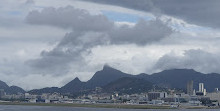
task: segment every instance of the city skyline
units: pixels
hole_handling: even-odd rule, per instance
[[[173,89],[157,86],[149,87],[150,83],[146,81],[144,85],[143,84],[143,78],[137,78],[138,76],[134,78],[130,77],[118,77],[122,84],[118,83],[113,85],[113,89],[109,90],[106,90],[106,86],[111,87],[112,82],[105,86],[98,87],[98,83],[93,89],[82,89],[85,91],[81,92],[79,88],[78,91],[80,92],[62,92],[65,90],[69,89],[69,91],[73,91],[76,87],[80,88],[84,87],[80,85],[80,79],[76,78],[65,86],[61,88],[63,91],[56,90],[56,87],[51,90],[48,88],[36,90],[25,92],[18,92],[17,94],[9,92],[5,92],[6,90],[0,88],[0,104],[6,102],[10,104],[16,101],[17,105],[22,104],[37,105],[38,103],[46,105],[54,105],[58,106],[69,105],[73,107],[79,105],[82,107],[101,107],[98,105],[107,105],[109,108],[119,104],[124,106],[120,108],[126,108],[126,105],[136,105],[135,108],[139,109],[139,108],[143,109],[143,106],[147,108],[153,108],[153,107],[162,109],[166,107],[167,108],[181,109],[194,108],[200,109],[213,108],[219,108],[220,94],[217,88],[212,88],[216,90],[206,93],[206,88],[204,83],[196,83],[199,90],[195,92],[195,88],[192,95],[191,93],[193,86],[193,81],[189,80],[186,85],[188,90],[185,92],[178,89],[173,88]],[[105,66],[103,70],[106,74],[106,71],[112,71],[115,70],[109,67],[110,66]],[[105,79],[100,77],[100,73],[93,78]],[[132,84],[137,84],[139,80],[139,85],[134,87]],[[126,84],[123,82],[123,80],[127,80]],[[122,90],[117,90],[120,86]],[[129,86],[127,90],[126,85],[127,84]],[[130,85],[128,81],[132,82]],[[86,106],[91,104],[93,106]],[[101,80],[95,80],[100,82]],[[94,84],[93,82],[88,84]],[[138,87],[143,85],[144,87]],[[121,72],[119,70],[118,74]],[[72,84],[73,86],[69,86]],[[148,90],[142,90],[147,89]]]

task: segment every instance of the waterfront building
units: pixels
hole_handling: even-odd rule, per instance
[[[167,92],[149,92],[148,95],[148,100],[150,101],[161,98],[166,98],[167,96]]]
[[[152,101],[148,103],[155,105],[160,105],[164,104],[164,100],[152,100]]]

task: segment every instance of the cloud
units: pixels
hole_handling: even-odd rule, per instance
[[[192,50],[188,50],[184,51],[183,55],[176,55],[176,54],[171,52],[171,53],[165,55],[158,60],[154,67],[154,69],[162,71],[161,70],[173,69],[178,68],[180,69],[185,68],[190,69],[194,69],[198,71],[206,73],[215,72],[220,73],[220,68],[219,70],[220,63],[219,54],[218,54],[207,52],[203,50],[199,49],[195,50],[196,49],[190,49]]]
[[[28,0],[24,3],[27,5],[31,5],[35,4],[35,1],[33,0]]]
[[[55,48],[49,51],[43,51],[39,59],[30,60],[25,62],[37,71],[42,71],[37,73],[42,73],[46,74],[47,73],[54,74],[58,75],[68,73],[71,67],[77,67],[76,70],[85,70],[86,67],[81,68],[77,66],[86,66],[86,62],[84,56],[89,54],[92,48],[98,46],[110,45],[133,44],[137,45],[142,46],[155,42],[159,41],[167,37],[174,32],[173,30],[160,20],[150,21],[141,20],[133,26],[125,25],[116,25],[113,21],[109,21],[104,15],[92,15],[85,10],[77,9],[76,8],[69,6],[62,8],[47,8],[41,11],[42,12],[37,11],[33,11],[29,13],[26,19],[28,23],[35,25],[46,25],[58,27],[63,28],[72,28],[71,32],[66,34],[65,36],[58,44]],[[74,66],[71,64],[76,64]]]
[[[70,28],[74,29],[72,34],[77,34],[72,37],[73,38],[77,38],[75,37],[84,34],[82,33],[93,32],[99,32],[105,34],[107,34],[108,38],[112,44],[123,43],[123,42],[128,43],[144,44],[150,42],[159,40],[170,35],[173,31],[170,27],[166,26],[168,25],[159,20],[151,21],[140,20],[137,24],[135,24],[133,28],[128,25],[123,25],[118,27],[113,21],[109,21],[104,15],[94,15],[88,14],[90,13],[85,10],[79,9],[77,9],[71,6],[66,6],[68,7],[60,8],[46,8],[42,11],[40,12],[35,10],[35,11],[30,12],[26,18],[26,21],[31,24],[43,25],[47,25],[59,27],[64,28]],[[90,37],[88,37],[92,39],[94,38]],[[69,37],[64,37],[67,38],[71,38]],[[62,42],[65,41],[64,39]]]
[[[150,21],[141,20],[137,22],[134,27],[129,27],[125,25],[118,28],[117,27],[111,31],[109,33],[111,41],[116,44],[129,43],[134,43],[138,45],[145,45],[152,42],[158,41],[169,36],[169,35],[173,33],[173,30],[160,20]]]
[[[70,28],[74,30],[85,31],[100,31],[107,30],[112,27],[113,23],[106,18],[105,16],[101,15],[90,15],[88,11],[81,9],[77,9],[71,6],[67,6],[67,7],[62,8],[57,8],[57,9],[52,7],[48,8],[44,8],[43,11],[40,12],[36,10],[30,12],[26,18],[27,22],[31,24],[45,25],[49,25],[59,27],[66,28]]]
[[[96,3],[108,4],[112,5],[116,5],[125,7],[139,10],[150,11],[154,11],[155,7],[153,3],[153,1],[149,0],[140,0],[137,2],[138,1],[128,0],[119,0],[121,1],[115,0],[110,0],[112,1],[106,0],[81,0],[84,1],[88,1]]]
[[[120,6],[137,10],[145,11],[154,13],[158,15],[159,14],[163,14],[179,18],[180,19],[182,19],[190,23],[198,25],[216,28],[219,28],[220,24],[219,18],[220,20],[220,15],[216,13],[220,13],[220,6],[219,8],[220,1],[218,0],[214,0],[210,1],[204,0],[197,1],[187,0],[180,1],[174,0],[140,0],[136,1],[132,0],[86,0],[83,1],[88,1],[98,3],[114,5]]]

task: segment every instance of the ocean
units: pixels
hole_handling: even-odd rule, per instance
[[[0,111],[219,111],[219,109],[120,109],[104,108],[86,108],[82,107],[78,108],[74,107],[63,107],[47,106],[24,106],[8,105],[0,105]]]

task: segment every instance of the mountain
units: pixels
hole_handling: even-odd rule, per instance
[[[46,87],[48,88],[36,89],[35,89],[28,91],[28,93],[35,94],[49,93],[60,92],[60,88],[56,87]]]
[[[23,94],[27,91],[25,91],[21,88],[17,86],[11,86],[11,88],[10,86],[7,92],[7,93],[11,94],[15,94],[22,93]]]
[[[106,85],[111,82],[123,77],[130,77],[133,75],[127,74],[122,72],[107,65],[105,65],[101,71],[96,72],[92,78],[86,83],[86,87],[92,89],[90,88],[100,87]]]
[[[68,83],[62,87],[61,88],[55,87],[49,87],[40,89],[36,89],[28,91],[29,93],[34,94],[50,93],[52,93],[56,92],[65,94],[68,93],[77,93],[79,91],[86,89],[85,86],[85,82],[81,82],[77,76],[76,78]]]
[[[133,76],[122,72],[107,65],[105,65],[101,71],[97,71],[94,75],[89,81],[85,82],[80,81],[79,78],[76,78],[65,85],[63,87],[59,88],[50,88],[36,89],[29,91],[29,93],[38,94],[47,93],[51,93],[54,89],[56,92],[65,93],[76,93],[83,90],[89,90],[93,89],[97,87],[101,87],[106,85],[110,83],[111,82],[123,77],[129,77]]]
[[[0,89],[4,89],[4,90],[9,88],[9,86],[4,82],[0,80]]]
[[[65,85],[66,86],[61,87],[60,92],[65,93],[72,93],[77,92],[81,90],[85,90],[86,89],[85,86],[86,88],[85,84],[86,86],[85,82],[81,82],[78,77],[76,78],[70,82]]]
[[[17,86],[8,86],[5,82],[1,81],[0,81],[0,89],[4,89],[4,91],[8,94],[12,94],[25,93],[25,92],[26,91],[21,88]]]
[[[204,74],[196,71],[192,69],[170,69],[172,70],[167,70],[157,73],[150,75],[144,75],[142,74],[137,76],[137,77],[142,78],[159,86],[165,87],[172,88],[186,89],[186,85],[188,81],[193,80],[194,84],[194,89],[198,90],[198,87],[199,83],[204,83],[205,88],[210,92],[214,90],[214,88],[219,88],[220,80],[220,74],[210,73],[212,74]]]
[[[153,84],[143,79],[136,78],[134,77],[124,77],[122,78],[121,78],[117,80],[110,83],[103,87],[104,91],[109,92],[113,92],[117,91],[118,92],[130,94],[137,93],[146,92],[152,89],[153,85]]]
[[[200,83],[204,83],[205,88],[210,92],[214,90],[214,88],[220,88],[219,83],[220,85],[220,74],[213,73],[209,74],[205,74],[198,72],[195,71],[191,69],[177,69],[165,70],[161,72],[155,73],[151,75],[145,74],[144,73],[137,75],[132,75],[125,73],[122,72],[107,65],[105,65],[101,71],[96,72],[92,78],[89,81],[85,82],[80,81],[79,78],[76,78],[60,88],[46,88],[37,90],[33,90],[29,92],[35,93],[36,92],[41,93],[50,92],[71,93],[76,93],[82,91],[88,91],[94,89],[96,88],[94,87],[103,87],[107,91],[125,89],[129,87],[133,89],[136,87],[140,89],[141,87],[142,89],[142,84],[146,85],[147,87],[151,84],[155,85],[156,86],[168,88],[174,88],[186,90],[186,85],[188,81],[193,80],[194,82],[194,89],[198,90],[198,84]],[[7,86],[2,85],[5,87]]]

